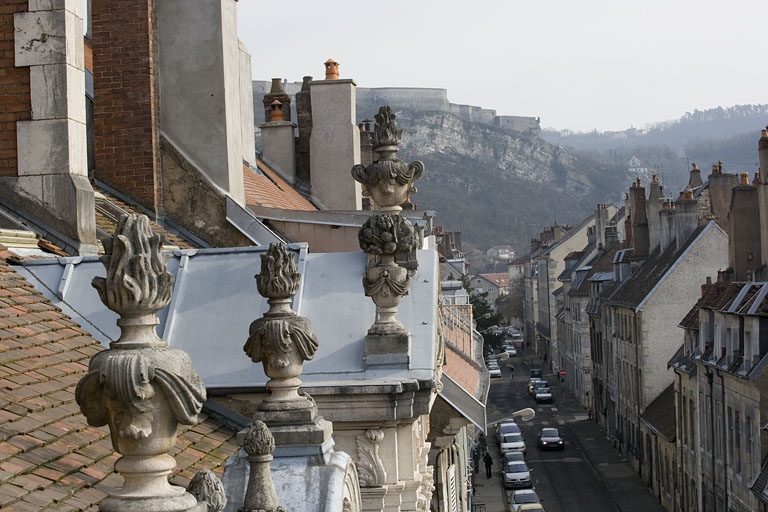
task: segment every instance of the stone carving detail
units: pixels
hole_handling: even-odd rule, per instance
[[[386,106],[381,108],[375,117],[376,123],[374,128],[373,143],[374,149],[377,153],[377,160],[367,167],[358,164],[353,167],[351,172],[354,179],[362,184],[364,196],[369,197],[385,212],[397,212],[401,210],[400,205],[405,202],[409,194],[417,192],[413,183],[420,178],[424,170],[423,162],[417,161],[408,164],[396,157],[397,147],[401,140],[402,130],[397,127],[395,116],[390,107]]]
[[[284,508],[279,505],[277,496],[270,470],[270,463],[273,458],[272,453],[275,447],[275,442],[273,437],[265,423],[256,419],[250,426],[245,435],[243,447],[248,455],[247,459],[250,465],[250,474],[243,507],[238,512],[285,512]]]
[[[365,253],[378,257],[368,264],[363,279],[363,285],[366,295],[371,297],[377,307],[377,320],[368,331],[368,335],[389,336],[407,336],[408,332],[396,318],[397,307],[410,288],[410,278],[408,270],[396,263],[396,255],[409,255],[419,247],[420,236],[408,220],[400,216],[401,206],[416,189],[412,184],[423,175],[424,165],[418,161],[407,164],[395,156],[403,132],[397,127],[394,114],[389,107],[381,107],[376,116],[373,140],[374,149],[378,158],[369,166],[355,165],[351,171],[352,177],[362,185],[363,195],[371,197],[382,213],[373,216],[365,222],[358,235],[361,248]]]
[[[194,496],[198,502],[205,502],[207,505],[207,512],[219,512],[223,510],[226,505],[227,501],[223,485],[219,478],[210,470],[205,469],[196,473],[187,488],[187,492]]]
[[[357,450],[357,468],[361,487],[376,487],[384,485],[386,481],[386,472],[382,461],[379,455],[379,447],[384,437],[384,431],[377,429],[368,429],[363,434],[356,436]]]
[[[301,279],[292,255],[282,244],[271,244],[267,253],[261,256],[261,272],[256,277],[259,293],[268,299],[269,311],[251,324],[247,341],[243,349],[254,362],[262,362],[265,372],[270,379],[266,385],[271,394],[258,406],[259,410],[308,409],[312,407],[312,401],[306,396],[301,396],[297,393],[302,381],[297,377],[302,373],[303,362],[313,358],[319,344],[308,319],[297,315],[290,308],[291,298],[297,293]]]
[[[106,254],[100,258],[107,271],[107,278],[94,277],[93,284],[106,306],[122,316],[116,323],[122,328],[120,338],[90,360],[88,373],[79,382],[76,389],[76,400],[91,426],[109,425],[113,448],[123,456],[115,463],[115,468],[125,479],[123,488],[113,492],[99,506],[103,511],[132,509],[136,507],[156,508],[160,502],[164,511],[188,510],[197,504],[195,498],[180,487],[169,485],[168,477],[176,462],[167,452],[175,446],[177,423],[194,425],[206,396],[206,391],[187,354],[182,350],[168,347],[167,342],[156,335],[155,328],[158,323],[156,312],[169,302],[172,291],[173,276],[166,269],[166,258],[159,252],[165,238],[151,231],[147,216],[125,215],[120,220],[113,238],[102,240]]]

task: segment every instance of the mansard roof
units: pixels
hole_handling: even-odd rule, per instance
[[[610,299],[610,303],[619,306],[638,308],[651,294],[656,287],[667,275],[705,232],[714,228],[714,223],[710,223],[697,227],[683,245],[678,249],[674,246],[670,246],[666,251],[662,252],[658,248],[637,268],[629,275]]]
[[[290,244],[291,251],[299,254],[300,290],[293,300],[293,310],[310,319],[321,346],[313,360],[305,362],[302,378],[305,386],[326,384],[330,382],[388,379],[431,382],[435,377],[438,290],[439,284],[436,251],[419,251],[419,267],[412,281],[412,288],[399,305],[397,317],[411,333],[414,340],[409,367],[405,369],[371,370],[366,368],[363,355],[364,338],[375,317],[375,304],[365,296],[360,279],[364,272],[366,257],[365,253],[309,253],[307,244]],[[260,364],[255,364],[242,352],[250,324],[268,309],[266,301],[257,291],[254,276],[260,270],[260,256],[267,246],[173,251],[167,268],[175,277],[174,294],[170,305],[159,312],[158,333],[172,345],[188,352],[195,368],[208,388],[234,388],[263,386],[267,379]],[[18,270],[59,307],[83,325],[104,345],[119,337],[116,314],[104,308],[90,283],[94,276],[103,275],[104,269],[96,257],[60,258],[54,261],[30,261]]]
[[[75,386],[88,370],[89,359],[103,349],[101,345],[67,315],[54,305],[11,266],[0,259],[0,404],[0,510],[41,510],[57,506],[64,510],[95,510],[109,488],[122,486],[122,477],[114,472],[114,463],[118,456],[112,449],[108,428],[89,427],[75,400]],[[185,487],[196,472],[202,469],[212,469],[220,475],[226,458],[238,450],[234,437],[236,432],[208,413],[203,413],[199,425],[181,428],[175,449],[169,453],[178,461],[171,482]]]

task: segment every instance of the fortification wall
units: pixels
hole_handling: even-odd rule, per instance
[[[495,110],[482,108],[477,106],[455,104],[448,102],[447,89],[429,88],[366,88],[356,87],[358,106],[371,105],[380,106],[389,105],[396,109],[401,108],[444,111],[459,116],[463,121],[489,124],[509,131],[541,133],[540,118],[536,117],[510,116],[498,116]],[[264,122],[264,113],[261,107],[261,98],[271,90],[271,81],[262,81],[254,80],[253,85],[254,105],[258,105],[259,109],[255,107],[256,126]],[[302,83],[282,81],[286,93],[293,97],[300,91]],[[290,107],[295,110],[295,99]]]
[[[541,134],[540,117],[508,116],[497,116],[494,121],[495,125],[507,130],[516,131],[532,131]]]

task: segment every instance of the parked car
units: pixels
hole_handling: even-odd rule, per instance
[[[502,453],[500,466],[502,471],[510,462],[525,462],[525,453],[518,451],[507,451],[509,452]]]
[[[489,373],[491,378],[501,378],[502,376],[501,371],[499,367],[491,367],[493,368],[489,368]]]
[[[499,446],[502,453],[505,453],[511,451],[515,451],[522,452],[524,455],[526,452],[526,447],[521,433],[508,433],[503,435]]]
[[[520,433],[521,431],[519,426],[514,421],[509,420],[505,421],[502,421],[496,424],[495,431],[496,429],[496,440],[500,445],[503,435],[510,433]]]
[[[555,449],[564,450],[564,441],[557,428],[546,427],[548,428],[542,428],[537,437],[537,444],[540,449]]]
[[[517,349],[513,346],[509,346],[509,345],[503,347],[504,351],[511,357],[513,357],[517,356]]]
[[[523,504],[539,504],[540,500],[534,489],[520,489],[514,491],[510,497],[510,507],[512,511],[517,512]]]
[[[531,378],[535,378],[542,379],[543,377],[543,370],[540,368],[531,368],[530,371],[529,377]]]
[[[529,392],[532,397],[535,397],[535,392],[536,394],[537,389],[546,387],[548,388],[549,386],[547,381],[543,380],[537,380],[539,381],[534,381],[529,387]]]
[[[532,482],[529,468],[525,463],[513,462],[508,464],[504,470],[503,479],[505,489],[522,488],[528,488],[532,487]]]
[[[538,387],[534,389],[534,398],[537,403],[552,402],[553,396],[552,398],[551,388],[547,387]]]

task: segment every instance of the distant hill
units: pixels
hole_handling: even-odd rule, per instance
[[[754,170],[758,132],[768,119],[768,105],[744,106],[687,114],[679,121],[657,125],[648,129],[608,133],[571,134],[551,131],[541,132],[536,118],[497,116],[494,110],[448,103],[445,89],[358,89],[357,102],[358,120],[372,119],[380,106],[387,104],[394,110],[404,137],[398,154],[404,161],[423,160],[426,170],[412,199],[423,210],[437,210],[436,222],[448,230],[461,230],[465,252],[478,257],[493,245],[511,245],[521,255],[527,252],[530,239],[551,223],[576,224],[593,211],[598,203],[622,204],[624,193],[635,178],[627,170],[629,159],[634,155],[661,173],[667,194],[675,195],[687,183],[689,162],[697,161],[705,174],[710,164],[723,159],[726,173],[743,167]],[[257,124],[263,120],[262,96],[267,82],[254,82],[254,100]],[[300,84],[286,84],[287,93],[294,94]]]

